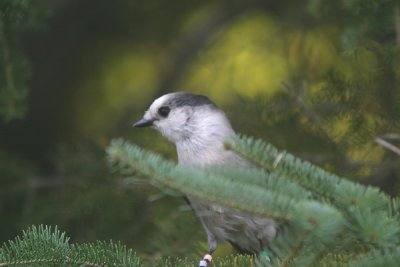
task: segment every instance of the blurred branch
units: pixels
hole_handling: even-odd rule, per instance
[[[59,187],[66,185],[66,184],[71,183],[71,179],[67,177],[55,176],[57,177],[46,177],[45,179],[33,178],[28,180],[29,188],[32,190],[37,190],[50,188]],[[74,181],[74,182],[78,182],[80,181],[75,180]]]
[[[4,27],[3,16],[0,16],[0,40],[1,52],[3,56],[4,63],[3,64],[4,68],[5,86],[4,90],[7,90],[8,96],[9,96],[6,102],[7,102],[7,106],[8,114],[14,114],[15,105],[14,104],[14,93],[16,89],[14,81],[14,76],[12,67],[10,51],[7,40]],[[3,15],[1,12],[0,14]]]
[[[292,86],[285,82],[282,82],[282,85],[290,95],[294,98],[295,102],[300,110],[307,118],[310,122],[311,123],[316,126],[319,131],[325,136],[336,149],[344,155],[343,149],[340,143],[336,142],[334,137],[331,136],[329,129],[327,129],[324,125],[322,120],[318,114],[311,109],[307,107],[307,106],[301,93],[300,93],[296,90]],[[301,89],[301,92],[305,92],[304,84]],[[350,162],[350,160],[346,159],[344,160]]]
[[[397,141],[399,141],[400,139],[400,135],[395,133],[388,133],[390,134],[381,135],[380,137],[386,140]]]
[[[396,3],[394,9],[394,18],[396,39],[396,42],[399,46],[400,44],[400,7],[399,3]]]
[[[294,99],[296,103],[300,109],[306,116],[309,120],[312,123],[317,126],[320,130],[326,134],[328,133],[327,129],[325,127],[322,122],[322,121],[318,115],[306,106],[304,99],[301,94],[296,91],[292,86],[285,82],[283,82],[282,85],[286,90]],[[304,92],[304,84],[301,89],[302,92]]]
[[[399,156],[400,156],[400,149],[394,145],[385,140],[380,137],[376,137],[375,140],[376,143],[391,151]]]

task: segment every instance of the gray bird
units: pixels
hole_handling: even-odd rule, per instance
[[[135,123],[133,127],[143,127],[152,126],[171,142],[175,144],[177,152],[179,164],[200,166],[205,167],[213,165],[239,165],[247,168],[251,166],[246,160],[233,152],[225,149],[224,141],[236,135],[224,112],[205,96],[182,92],[176,92],[164,95],[156,99],[145,113],[143,119]],[[226,208],[187,196],[188,201],[200,220],[206,232],[210,255],[216,250],[218,241],[229,241],[238,252],[259,254],[266,249],[270,240],[276,235],[277,225],[272,219],[259,217],[243,212]]]

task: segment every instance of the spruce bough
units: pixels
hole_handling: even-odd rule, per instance
[[[231,257],[224,259],[215,259],[214,266],[251,266],[255,264],[270,266],[342,266],[350,267],[365,266],[400,266],[399,233],[399,200],[391,198],[374,187],[363,186],[332,174],[263,142],[246,136],[242,136],[226,142],[226,148],[234,151],[245,157],[257,167],[253,169],[241,169],[237,167],[216,167],[204,169],[180,166],[154,153],[146,151],[135,145],[121,139],[113,140],[107,151],[110,168],[130,178],[145,177],[145,181],[172,196],[191,195],[234,209],[275,218],[280,225],[280,232],[271,245],[271,262],[261,262],[251,256]],[[4,244],[0,249],[0,266],[145,266],[134,252],[122,245],[111,241],[82,244],[70,244],[67,236],[56,228],[41,226],[32,226],[19,237]],[[162,259],[152,266],[191,266],[197,263],[188,259],[174,259],[172,255],[167,255],[173,258]]]
[[[237,167],[212,167],[205,170],[198,168],[180,166],[153,153],[144,150],[123,140],[114,140],[108,150],[109,161],[113,167],[128,175],[139,174],[148,177],[148,181],[168,194],[172,192],[193,196],[228,207],[276,219],[280,225],[280,235],[271,243],[272,259],[271,266],[314,266],[326,261],[338,261],[349,266],[362,260],[367,254],[372,265],[376,259],[370,255],[391,255],[396,258],[399,240],[400,226],[398,220],[398,200],[391,198],[376,188],[361,185],[332,174],[308,162],[303,161],[260,140],[245,136],[241,136],[226,142],[226,149],[230,149],[254,163],[257,168],[250,170],[244,170]]]

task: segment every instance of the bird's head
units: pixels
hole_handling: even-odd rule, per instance
[[[164,135],[167,139],[176,144],[183,141],[196,140],[207,140],[212,136],[216,137],[221,136],[226,138],[233,133],[232,129],[229,122],[226,118],[224,113],[210,100],[205,96],[182,92],[176,92],[164,95],[156,99],[145,113],[143,119],[135,123],[133,127],[144,127],[151,126],[155,128]]]

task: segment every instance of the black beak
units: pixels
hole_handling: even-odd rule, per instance
[[[150,120],[142,119],[140,120],[132,125],[134,126],[132,127],[138,127],[138,128],[151,126],[153,125],[153,121],[155,120]]]

